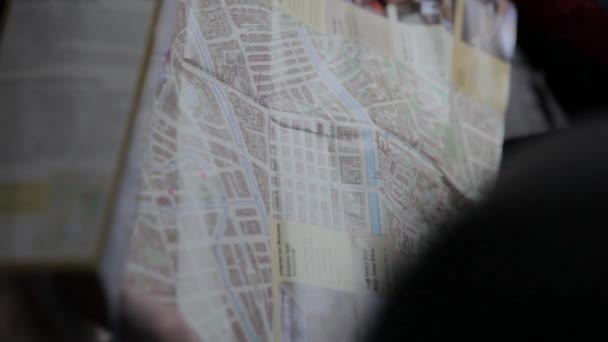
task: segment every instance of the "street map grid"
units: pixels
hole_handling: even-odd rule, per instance
[[[503,124],[503,114],[452,89],[444,63],[420,68],[414,61],[400,60],[374,52],[358,41],[333,35],[321,35],[265,0],[201,0],[176,2],[176,30],[156,95],[155,105],[150,112],[151,130],[144,164],[138,214],[127,270],[127,283],[159,301],[178,308],[203,341],[266,341],[272,339],[272,275],[269,230],[271,220],[295,222],[351,233],[388,235],[403,255],[413,259],[438,224],[464,203],[479,198],[486,185],[480,179],[491,182],[499,163]]]

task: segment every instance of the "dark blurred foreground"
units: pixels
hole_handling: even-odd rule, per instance
[[[608,234],[606,218],[608,203],[605,199],[608,194],[608,122],[604,120],[587,123],[536,142],[511,158],[490,198],[451,228],[451,232],[441,237],[404,279],[386,311],[379,318],[373,341],[397,341],[484,340],[508,340],[566,338],[581,340],[586,337],[608,338],[608,250]]]

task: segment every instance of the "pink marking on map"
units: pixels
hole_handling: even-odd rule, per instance
[[[200,175],[203,180],[207,180],[208,178],[207,174],[205,172],[201,172]]]
[[[172,187],[171,186],[168,190],[168,192],[170,195],[174,195],[175,189]]]

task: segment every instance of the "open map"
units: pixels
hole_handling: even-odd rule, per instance
[[[151,121],[137,218],[128,266],[128,283],[156,299],[177,307],[203,341],[345,341],[357,339],[365,322],[382,303],[382,295],[390,290],[395,265],[413,260],[437,226],[464,204],[480,197],[493,178],[499,165],[503,133],[503,110],[452,85],[452,34],[443,27],[392,23],[381,17],[373,18],[392,32],[391,42],[400,42],[398,55],[394,43],[388,52],[375,48],[373,39],[352,34],[359,18],[374,15],[349,6],[343,23],[350,35],[329,24],[322,33],[300,13],[312,13],[306,6],[328,6],[333,0],[301,1],[301,9],[262,0],[197,0],[177,2],[166,7],[175,10],[175,34],[163,66],[153,110],[148,114]],[[335,17],[326,22],[340,23]]]

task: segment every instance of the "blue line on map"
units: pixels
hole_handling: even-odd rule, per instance
[[[319,71],[319,73],[323,79],[327,82],[336,93],[359,117],[360,121],[364,124],[370,125],[371,121],[367,115],[365,109],[348,93],[323,64],[318,54],[312,46],[308,33],[304,27],[300,27],[299,34],[305,38],[305,42],[304,44],[309,56]],[[368,184],[371,185],[377,185],[375,162],[375,157],[373,151],[373,138],[371,130],[369,127],[363,127],[363,136],[366,147],[366,152]]]
[[[230,128],[239,146],[245,148],[242,135],[236,120],[232,107],[228,102],[224,93],[216,84],[212,84],[213,91],[216,97],[219,101],[220,105],[228,117],[228,123],[230,124]],[[250,184],[257,202],[258,211],[262,220],[262,226],[264,226],[264,233],[268,236],[268,220],[264,207],[260,204],[261,198],[258,187],[253,174],[251,163],[247,157],[243,155],[243,162],[249,183]],[[206,64],[212,65],[211,58],[203,41],[199,31],[195,28],[194,33],[198,44]]]
[[[239,129],[232,107],[228,102],[224,93],[216,84],[212,84],[212,89],[222,108],[227,115],[231,130],[239,145],[244,148],[243,138]],[[258,189],[258,185],[253,174],[251,163],[246,156],[242,156],[243,166],[244,164],[248,181],[254,194],[256,207],[264,228],[264,232],[267,236],[269,225],[263,205],[261,205],[261,197]],[[235,295],[228,282],[226,288],[235,307],[239,313],[240,318],[244,323],[244,327],[250,340],[255,341],[259,340],[247,315],[246,315],[241,302]],[[193,30],[199,47],[205,61],[209,67],[213,65],[208,51],[197,28]],[[227,278],[227,268],[222,254],[221,261],[221,272],[226,282]]]
[[[214,66],[210,55],[208,49],[207,51],[206,45],[200,33],[199,28],[195,25],[196,19],[190,11],[189,17],[189,21],[188,26],[189,24],[191,30],[194,34],[194,37],[199,47],[203,58],[206,64],[209,69],[211,74],[213,74]]]
[[[213,82],[212,87],[217,99],[219,100],[219,104],[226,113],[230,113],[227,115],[229,123],[239,146],[245,147],[242,136],[231,106],[228,102],[223,92],[217,85]]]
[[[304,27],[300,27],[299,33],[304,39],[304,45],[310,58],[318,70],[321,76],[331,87],[342,100],[358,115],[361,122],[369,127],[363,127],[363,137],[367,166],[367,181],[369,185],[377,186],[375,159],[373,144],[373,136],[370,126],[371,122],[365,110],[342,86],[329,71],[322,62],[318,54],[312,45],[309,34]],[[374,233],[380,234],[381,229],[378,197],[377,193],[370,193],[370,202],[372,225]]]
[[[223,256],[219,256],[216,249],[214,251],[220,262],[221,273],[225,283],[225,289],[229,294],[234,307],[242,321],[249,341],[259,341],[249,318],[246,314],[242,304],[233,291],[228,280],[227,270]],[[212,89],[222,108],[227,115],[228,119],[233,135],[236,139],[239,146],[245,148],[241,134],[234,114],[222,90],[214,83],[212,83]],[[253,176],[251,161],[244,156],[242,158],[249,184],[253,190],[254,194],[256,207],[261,219],[265,234],[268,235],[268,231],[269,225],[265,210],[260,204],[261,200],[255,179]],[[202,55],[210,71],[212,75],[214,70],[212,61],[209,53],[197,27],[194,27],[193,31]],[[190,13],[190,23],[194,22],[195,18]]]
[[[242,136],[236,121],[235,115],[222,90],[214,83],[212,87],[215,94],[219,101],[220,105],[225,113],[227,113],[229,123],[232,131],[239,145],[245,148]],[[254,196],[256,199],[256,205],[262,221],[262,225],[264,228],[264,232],[267,236],[269,225],[264,208],[260,205],[261,197],[259,193],[257,183],[254,177],[250,160],[246,156],[242,156],[243,165],[245,166],[246,174],[249,183],[254,192]]]
[[[372,232],[375,234],[381,234],[381,227],[379,213],[379,201],[378,194],[375,192],[371,193],[369,193],[369,198],[371,213],[372,228]]]
[[[376,173],[375,164],[375,159],[373,145],[373,138],[371,129],[367,128],[363,128],[363,133],[365,145],[367,163],[368,167],[368,184],[373,186],[377,185]]]

